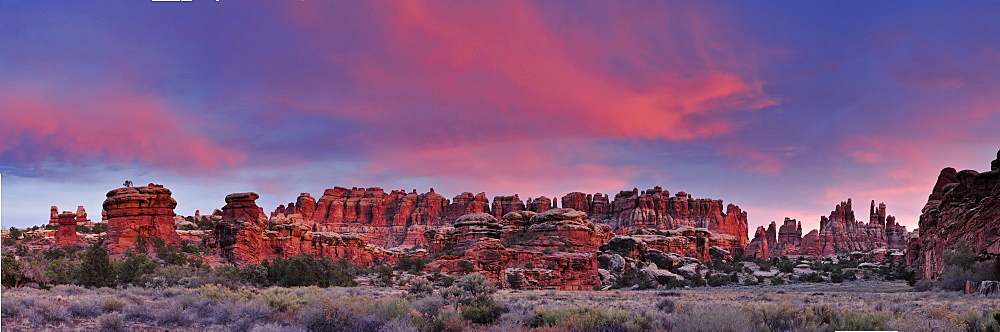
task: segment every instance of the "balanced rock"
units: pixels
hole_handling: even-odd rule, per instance
[[[220,249],[220,255],[228,261],[237,264],[258,264],[265,258],[262,235],[268,224],[268,220],[262,208],[258,207],[255,202],[259,195],[251,192],[228,194],[225,199],[226,204],[222,209],[223,213],[222,218],[215,226],[212,235]]]

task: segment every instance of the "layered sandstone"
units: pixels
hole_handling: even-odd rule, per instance
[[[76,218],[77,214],[68,211],[57,215],[57,219],[58,227],[55,234],[55,245],[58,247],[73,246],[80,243],[80,238],[76,231]]]
[[[585,212],[593,222],[609,224],[618,234],[625,234],[630,230],[650,228],[675,229],[682,227],[707,228],[713,232],[732,235],[737,241],[727,250],[739,255],[749,241],[747,237],[746,214],[737,205],[724,205],[722,200],[694,199],[683,191],[672,197],[660,187],[640,192],[636,189],[620,192],[612,202],[603,194],[569,193],[558,201],[544,196],[523,201],[518,195],[495,196],[491,204],[485,193],[474,194],[466,192],[456,196],[450,201],[432,191],[422,194],[397,190],[387,193],[380,188],[351,188],[336,187],[325,191],[323,196],[313,204],[313,198],[304,192],[296,202],[280,206],[272,213],[272,217],[279,215],[302,214],[306,220],[315,223],[317,231],[364,234],[376,245],[384,247],[428,245],[427,238],[423,236],[425,231],[452,225],[460,216],[473,213],[488,213],[501,220],[510,213],[528,211],[539,213],[554,209],[562,202],[563,207]]]
[[[729,234],[736,238],[735,244],[727,249],[739,256],[749,242],[748,235],[747,214],[734,204],[724,205],[723,200],[703,199],[696,199],[684,192],[679,192],[671,197],[669,192],[658,186],[641,192],[635,188],[630,191],[622,191],[615,195],[614,200],[609,203],[607,196],[602,194],[586,195],[576,192],[563,197],[563,206],[587,212],[594,221],[611,225],[617,234],[626,234],[630,231],[640,229],[676,229],[684,227],[699,228],[706,228],[716,233]]]
[[[448,202],[444,197],[435,193],[432,188],[429,193],[419,194],[414,191],[408,193],[401,190],[394,190],[388,193],[380,188],[351,188],[336,187],[325,191],[323,196],[317,201],[315,209],[310,220],[317,225],[317,232],[356,233],[366,235],[373,244],[384,247],[426,245],[422,235],[425,230],[448,225],[444,214]],[[304,205],[306,210],[311,209],[311,202],[304,197]]]
[[[212,235],[220,250],[220,255],[229,262],[238,264],[259,263],[263,260],[265,255],[262,235],[268,224],[268,219],[264,213],[263,209],[257,206],[255,201],[259,198],[258,194],[251,192],[230,194],[225,197],[226,204],[223,208],[222,220],[216,223]]]
[[[136,249],[137,241],[144,240],[147,248],[152,246],[152,240],[157,238],[162,239],[166,245],[179,245],[181,239],[176,232],[174,220],[174,209],[178,204],[171,196],[171,191],[161,185],[149,184],[148,186],[119,188],[109,191],[102,207],[108,219],[108,228],[107,237],[104,245],[110,254],[117,254]]]
[[[910,251],[907,256],[909,265],[916,270],[926,279],[938,279],[944,267],[944,251],[965,243],[982,259],[1000,259],[1000,198],[1000,150],[995,161],[991,161],[991,171],[979,173],[973,170],[965,170],[958,172],[952,168],[946,168],[942,170],[925,206],[920,217],[918,235],[912,238],[908,244]]]
[[[867,223],[856,220],[852,205],[852,199],[839,203],[828,217],[821,217],[820,230],[812,230],[803,237],[801,224],[794,219],[786,218],[780,227],[773,221],[766,230],[759,226],[753,239],[747,247],[746,255],[759,258],[771,258],[785,256],[808,256],[815,257],[844,255],[854,253],[870,253],[877,250],[884,250],[889,254],[906,250],[907,232],[905,227],[898,224],[893,216],[886,214],[886,205],[882,203],[877,205],[872,201],[870,207],[869,221]]]
[[[852,202],[850,198],[845,202],[840,202],[828,217],[821,217],[819,234],[821,255],[828,256],[859,251],[869,251],[881,249],[903,250],[906,246],[906,232],[905,227],[898,224],[893,216],[886,215],[886,207],[884,203],[880,204],[876,207],[874,201],[871,202],[869,223],[861,222],[855,219],[855,215],[852,206]]]
[[[446,273],[460,273],[465,262],[476,272],[481,273],[502,284],[507,283],[506,274],[515,273],[521,275],[525,287],[570,290],[591,289],[600,283],[597,267],[595,250],[614,235],[609,225],[591,223],[584,212],[568,209],[551,208],[541,213],[520,210],[507,212],[500,221],[488,213],[475,213],[459,217],[453,226],[429,230],[424,233],[432,254],[456,254],[460,255],[445,255],[427,266],[428,270]]]

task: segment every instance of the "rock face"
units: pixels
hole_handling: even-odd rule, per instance
[[[591,289],[600,283],[597,267],[595,250],[613,236],[610,226],[589,222],[586,213],[570,209],[549,209],[540,213],[519,210],[506,213],[500,221],[489,213],[474,213],[459,217],[453,226],[429,230],[424,233],[432,254],[439,253],[458,253],[458,256],[445,256],[427,265],[428,270],[449,273],[461,272],[464,260],[468,267],[502,284],[507,283],[506,275],[517,272],[523,279],[526,288],[550,288],[566,290],[578,290]]]
[[[919,272],[924,279],[938,279],[944,267],[944,251],[963,242],[972,247],[981,259],[1000,259],[1000,191],[1000,171],[997,167],[1000,162],[1000,151],[996,159],[991,164],[991,171],[981,173],[971,170],[966,170],[959,172],[952,168],[946,168],[942,170],[924,208],[920,217],[918,237],[911,238],[908,244],[911,252],[908,256],[908,264]]]
[[[408,193],[401,190],[395,190],[387,193],[380,188],[351,188],[336,187],[332,189],[327,189],[317,203],[312,216],[309,220],[317,225],[317,231],[326,232],[363,234],[370,239],[371,243],[383,247],[426,245],[422,235],[424,230],[449,225],[445,218],[445,212],[448,202],[443,196],[434,193],[433,189],[428,193],[418,195],[415,191]],[[311,204],[308,196],[300,196],[303,211],[311,210]]]
[[[102,207],[108,217],[108,228],[107,237],[104,245],[110,254],[120,254],[135,248],[138,240],[160,238],[168,245],[179,245],[181,239],[176,232],[174,221],[174,209],[178,203],[171,197],[171,191],[161,185],[149,184],[149,186],[120,188],[109,191]],[[147,241],[147,246],[152,246],[151,241]]]
[[[226,205],[222,208],[223,212],[222,219],[215,226],[212,235],[220,249],[220,255],[229,262],[239,264],[254,263],[260,263],[266,255],[263,245],[263,233],[268,224],[268,220],[262,208],[258,207],[255,202],[259,195],[252,192],[228,194],[225,199]]]
[[[747,214],[734,204],[724,205],[723,200],[697,199],[684,192],[679,192],[672,197],[669,192],[658,186],[641,192],[637,189],[619,192],[609,204],[606,194],[587,195],[577,192],[568,194],[562,198],[563,206],[587,212],[594,221],[609,224],[617,234],[627,234],[630,230],[645,229],[677,229],[683,227],[706,228],[716,233],[729,234],[736,238],[735,246],[727,249],[739,256],[749,242],[748,236]]]
[[[524,201],[517,195],[494,197],[492,204],[484,193],[474,194],[467,192],[456,196],[450,201],[433,192],[421,194],[396,190],[387,193],[381,188],[351,188],[336,187],[328,190],[316,202],[305,192],[293,203],[278,207],[270,216],[301,214],[306,221],[314,223],[317,231],[364,234],[375,245],[383,247],[429,245],[424,231],[450,226],[461,216],[474,213],[488,213],[501,221],[509,213],[527,211],[539,213],[558,207],[557,201],[544,196]],[[721,200],[695,199],[682,191],[673,197],[659,187],[640,192],[636,189],[621,192],[610,203],[607,195],[573,192],[561,198],[562,206],[586,213],[592,221],[611,225],[616,233],[625,234],[630,230],[651,228],[662,229],[676,229],[681,227],[706,228],[716,233],[733,235],[736,241],[729,251],[739,256],[749,241],[747,237],[746,214],[737,206],[731,204],[724,206]]]
[[[76,218],[77,214],[70,212],[64,212],[57,215],[57,223],[59,225],[55,234],[55,245],[58,247],[73,246],[81,242],[76,230]]]
[[[854,252],[872,252],[878,250],[888,250],[887,254],[900,253],[907,248],[907,232],[904,226],[899,225],[893,216],[886,214],[886,205],[882,203],[876,206],[874,201],[871,202],[869,222],[856,221],[852,205],[852,199],[839,203],[828,217],[821,217],[819,230],[812,230],[803,237],[801,223],[787,217],[779,228],[774,221],[766,229],[759,227],[752,241],[747,247],[746,254],[753,257],[770,258],[785,256],[809,256],[813,257],[842,255]]]

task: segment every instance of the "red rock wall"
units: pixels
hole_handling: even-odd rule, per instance
[[[946,168],[942,170],[920,217],[918,237],[912,238],[908,244],[910,251],[907,256],[908,263],[926,279],[938,279],[944,267],[943,257],[945,251],[962,242],[968,243],[981,258],[1000,259],[1000,168],[1000,151],[996,158],[991,164],[991,171],[981,173],[971,170],[966,170],[959,172],[952,168]]]
[[[298,213],[305,213],[305,218],[317,224],[316,231],[365,234],[373,244],[387,248],[397,246],[428,245],[424,231],[451,225],[459,216],[472,213],[488,213],[499,219],[508,213],[523,211],[544,212],[557,206],[555,201],[544,196],[528,200],[527,204],[517,196],[495,196],[491,205],[485,193],[474,195],[467,192],[456,196],[450,201],[432,191],[425,194],[395,190],[387,194],[380,188],[351,188],[336,187],[325,191],[323,196],[315,203],[315,209],[308,194],[300,195],[299,200],[275,211],[272,215]],[[659,187],[640,193],[636,189],[619,193],[611,203],[607,195],[597,194],[591,195],[575,192],[560,198],[564,207],[586,212],[594,222],[610,224],[620,235],[630,230],[647,228],[674,229],[685,226],[707,228],[717,233],[730,234],[736,238],[736,244],[729,250],[738,256],[749,241],[747,237],[746,214],[737,206],[730,204],[723,209],[723,200],[695,199],[682,192],[673,197]]]

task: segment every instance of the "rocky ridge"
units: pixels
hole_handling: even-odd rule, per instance
[[[965,243],[982,259],[1000,259],[1000,151],[997,152],[997,158],[991,162],[991,170],[983,173],[972,170],[957,171],[953,168],[944,168],[940,173],[920,217],[918,235],[909,237],[907,263],[925,279],[938,279],[944,267],[944,251]]]

